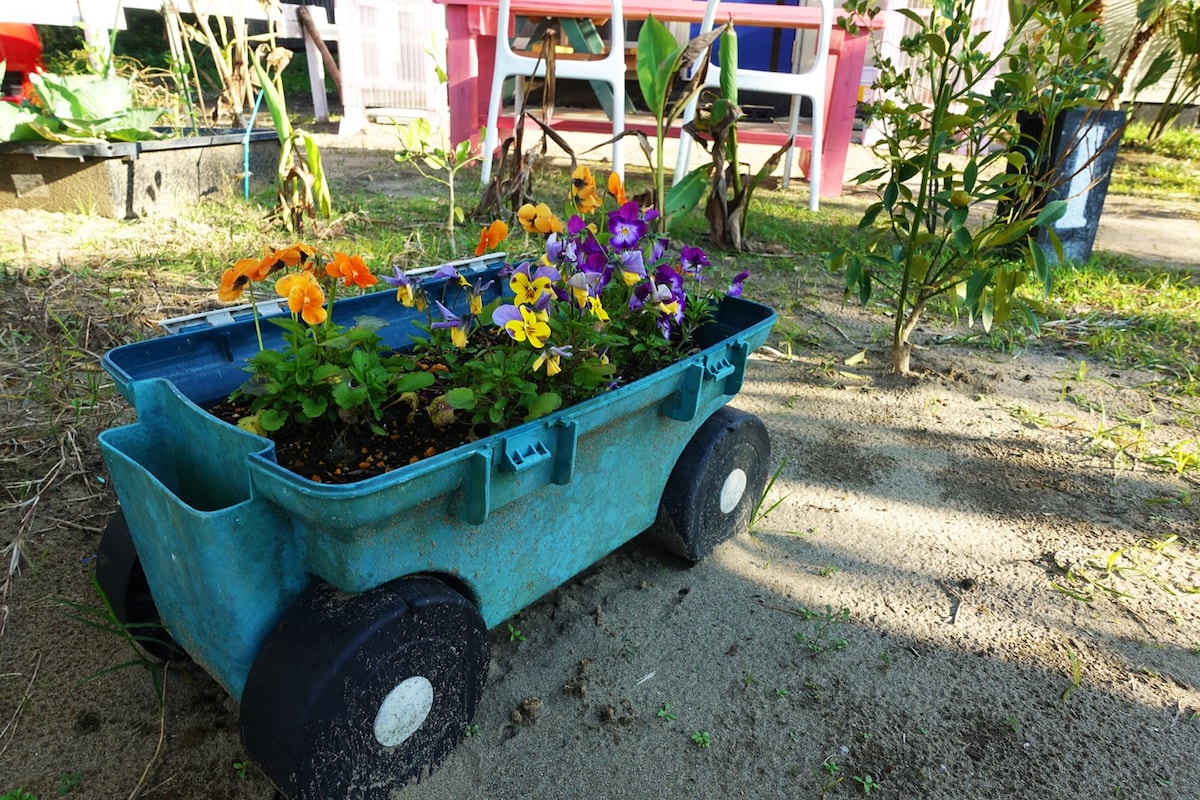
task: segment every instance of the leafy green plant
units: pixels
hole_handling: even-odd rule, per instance
[[[818,611],[802,606],[798,607],[796,613],[805,619],[816,621],[815,628],[810,632],[803,631],[795,633],[797,640],[803,644],[813,657],[828,651],[845,649],[848,643],[846,639],[837,635],[840,626],[847,623],[849,619],[849,611],[845,608],[836,611],[828,604],[823,611]]]
[[[495,277],[467,280],[453,263],[412,275],[397,267],[382,280],[395,288],[398,301],[419,313],[412,351],[399,354],[382,344],[377,320],[359,317],[349,329],[331,320],[332,298],[338,285],[370,289],[378,282],[361,257],[337,252],[331,257],[299,242],[256,259],[242,259],[223,273],[218,298],[232,303],[273,277],[275,293],[285,299],[290,316],[270,320],[284,329],[283,347],[259,350],[249,362],[250,380],[233,394],[235,404],[249,403],[248,414],[235,407],[222,417],[262,435],[276,434],[292,423],[329,422],[321,431],[339,449],[345,437],[337,424],[358,425],[357,440],[386,434],[379,421],[390,408],[390,425],[403,414],[410,426],[421,413],[437,428],[472,439],[540,418],[675,362],[694,347],[696,333],[711,320],[722,298],[740,295],[747,272],[740,273],[723,288],[702,279],[710,262],[701,248],[685,246],[675,253],[650,228],[658,212],[623,199],[620,179],[609,184],[620,205],[599,224],[588,224],[584,216],[601,213],[603,200],[586,168],[579,168],[572,181],[568,201],[577,210],[565,227],[547,207],[529,205],[518,210],[520,223],[545,246],[537,257],[504,269],[499,288]],[[498,220],[483,230],[477,253],[496,247],[507,237],[507,225]],[[378,468],[355,458],[347,470],[353,474],[378,473]],[[421,458],[437,454],[437,448],[406,455]],[[346,481],[345,469],[330,479]]]
[[[673,721],[677,719],[669,703],[663,703],[657,713],[657,717],[669,721]]]
[[[711,734],[706,731],[694,731],[690,737],[691,741],[699,748],[709,748],[711,745]]]
[[[821,763],[820,768],[813,770],[814,775],[820,787],[820,792],[823,794],[832,790],[844,780],[844,776],[841,771],[840,767],[835,760],[831,757]]]
[[[522,632],[511,623],[507,623],[507,629],[509,637],[509,642],[525,642],[526,638]]]
[[[7,792],[3,795],[0,795],[0,800],[38,800],[37,796],[21,787]]]
[[[294,127],[288,114],[282,79],[282,74],[291,58],[291,52],[283,48],[262,46],[258,50],[249,51],[255,77],[268,107],[281,148],[277,171],[277,192],[279,203],[274,213],[290,232],[301,232],[306,218],[328,220],[332,219],[332,200],[317,141],[311,133],[303,129]]]
[[[719,89],[713,101],[697,109],[697,119],[688,124],[688,130],[694,137],[701,128],[713,139],[709,148],[712,163],[696,168],[678,184],[686,187],[691,182],[701,178],[708,187],[705,214],[714,243],[738,251],[743,250],[746,222],[753,193],[768,178],[791,146],[789,142],[769,156],[754,174],[743,174],[738,145],[737,128],[744,115],[738,104],[737,69],[722,69],[719,78]],[[720,63],[737,65],[738,61],[738,40],[735,28],[727,24],[722,30],[719,42]]]
[[[239,760],[232,763],[232,767],[239,780],[245,780],[247,776],[247,771],[249,767],[249,762],[244,760]]]
[[[37,105],[0,104],[0,142],[25,141],[73,142],[154,140],[164,135],[153,128],[165,112],[163,108],[135,107],[132,79],[115,75],[106,78],[96,74],[60,75],[43,72],[30,73],[30,79],[37,97]]]
[[[1065,212],[1065,202],[1044,202],[1050,188],[1037,148],[1021,138],[1018,113],[1035,114],[1050,131],[1065,110],[1094,103],[1111,82],[1111,73],[1096,49],[1094,17],[1083,0],[1058,0],[1049,4],[1017,2],[1010,4],[1011,27],[1003,51],[993,56],[982,47],[989,33],[972,30],[975,0],[933,3],[925,17],[911,8],[899,10],[917,29],[900,43],[911,65],[901,70],[889,59],[881,57],[876,99],[869,111],[883,135],[874,149],[884,164],[860,174],[858,183],[877,183],[879,200],[866,210],[859,227],[870,232],[865,244],[840,250],[833,265],[845,271],[847,294],[856,293],[863,304],[870,303],[876,286],[884,288],[894,309],[890,370],[901,373],[909,372],[913,332],[932,299],[947,295],[988,330],[1018,310],[1035,326],[1034,310],[1015,294],[1031,278],[1046,292],[1053,277],[1048,258],[1029,234],[1036,227],[1046,228]],[[997,142],[1013,143],[1009,148],[995,148]]]
[[[445,227],[452,257],[456,257],[455,225],[464,221],[464,211],[456,202],[456,176],[463,169],[478,162],[483,156],[479,153],[472,153],[472,142],[468,139],[451,146],[440,128],[436,139],[430,121],[422,116],[407,125],[395,127],[401,144],[394,156],[395,162],[412,164],[424,177],[446,187],[448,194],[449,210]]]
[[[853,780],[859,784],[864,794],[869,795],[872,790],[879,788],[880,784],[869,773],[864,776],[853,776]]]
[[[464,221],[464,210],[456,202],[456,176],[462,169],[478,162],[485,156],[481,153],[472,153],[472,142],[468,139],[453,145],[447,138],[444,127],[439,128],[436,135],[428,118],[420,117],[407,125],[395,125],[400,145],[393,159],[400,164],[408,163],[413,165],[422,176],[447,188],[449,205],[446,228],[452,258],[456,256],[455,224]],[[447,74],[434,53],[427,51],[434,60],[435,70],[439,83],[443,85],[448,82]]]
[[[1139,91],[1155,83],[1167,75],[1171,76],[1165,96],[1157,106],[1149,123],[1145,138],[1148,143],[1156,142],[1184,110],[1195,104],[1200,95],[1200,5],[1192,0],[1152,0],[1138,4],[1137,19],[1150,33],[1150,39],[1161,31],[1166,43],[1151,62],[1138,86]]]
[[[381,347],[377,331],[382,322],[364,317],[348,328],[334,323],[326,308],[327,293],[316,274],[324,273],[329,295],[335,294],[340,279],[345,285],[366,288],[378,283],[360,258],[338,253],[327,260],[306,246],[298,245],[270,252],[263,259],[242,259],[223,274],[219,296],[225,300],[238,300],[245,290],[253,296],[255,284],[292,267],[297,270],[276,279],[276,292],[287,300],[291,315],[269,319],[283,330],[283,349],[262,348],[248,362],[252,377],[232,395],[249,403],[248,411],[238,420],[239,426],[263,435],[278,431],[291,421],[303,425],[322,419],[351,425],[365,424],[381,435],[385,432],[378,425],[386,405],[433,383],[433,375],[417,369],[413,357],[387,354]]]
[[[1082,662],[1077,652],[1071,647],[1069,642],[1067,642],[1068,661],[1071,669],[1070,684],[1064,691],[1061,699],[1063,704],[1065,705],[1074,691],[1079,688],[1081,684],[1082,668]]]
[[[681,45],[660,21],[650,14],[639,32],[636,59],[636,72],[643,99],[655,121],[655,142],[652,150],[643,136],[641,140],[653,173],[655,206],[662,210],[657,227],[664,232],[673,218],[694,208],[704,193],[704,172],[696,171],[677,183],[668,191],[666,187],[665,141],[672,125],[681,118],[688,104],[700,89],[704,78],[703,69],[692,69],[707,62],[712,45],[726,28],[719,28]]]

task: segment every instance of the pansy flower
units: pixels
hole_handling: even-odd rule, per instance
[[[443,279],[452,280],[458,283],[462,288],[470,288],[470,283],[455,267],[450,264],[445,264],[429,276],[431,280]]]
[[[492,285],[495,281],[489,280],[485,283],[481,277],[476,282],[469,295],[469,311],[471,315],[476,316],[482,313],[483,307],[483,298],[484,294]]]
[[[579,165],[572,174],[570,196],[578,212],[585,215],[592,213],[601,207],[602,200],[598,193],[594,178],[589,168],[585,165]]]
[[[627,201],[624,184],[620,175],[614,172],[609,174],[608,183],[608,191],[616,200],[619,207],[625,205]]]
[[[644,255],[641,250],[633,249],[621,252],[619,256],[621,277],[626,286],[632,286],[641,280],[646,279],[647,275],[644,260]]]
[[[640,284],[634,288],[629,301],[629,310],[658,313],[659,317],[656,323],[665,336],[669,336],[672,325],[680,323],[683,317],[683,310],[686,300],[682,277],[675,270],[664,266],[656,270],[653,279]]]
[[[479,241],[475,249],[475,256],[482,255],[490,250],[493,250],[508,237],[508,225],[502,220],[497,219],[488,226],[481,229]]]
[[[735,275],[727,291],[727,295],[731,297],[741,297],[743,294],[743,283],[749,275],[749,271],[742,271]]]
[[[551,331],[547,322],[539,317],[535,311],[527,306],[517,306],[506,304],[497,308],[493,313],[493,321],[498,325],[515,341],[528,341],[531,346],[538,349],[542,348]]]
[[[561,221],[554,214],[546,203],[536,204],[526,203],[518,209],[518,219],[526,233],[535,233],[544,235],[557,232],[562,232],[563,228]]]
[[[263,262],[258,259],[241,259],[235,263],[233,267],[225,270],[222,276],[218,290],[218,299],[223,302],[229,302],[240,299],[243,291],[251,282],[262,280],[266,275],[262,267]]]
[[[343,280],[343,285],[347,287],[354,286],[361,288],[367,288],[376,284],[378,280],[359,255],[348,255],[342,252],[335,252],[333,259],[326,266],[326,272],[330,277]]]
[[[469,315],[465,317],[457,315],[439,301],[435,301],[436,308],[442,317],[442,321],[434,322],[430,326],[434,329],[449,329],[452,343],[459,348],[466,347],[469,334],[473,325],[472,319]]]
[[[275,250],[262,259],[261,266],[264,271],[261,276],[254,280],[261,280],[270,273],[283,269],[301,266],[307,269],[311,268],[312,263],[315,258],[316,252],[314,248],[302,243],[296,243],[289,246]]]
[[[681,267],[684,273],[694,276],[700,280],[702,268],[711,266],[708,258],[706,254],[701,248],[693,246],[684,246],[681,250]]]
[[[324,307],[325,295],[317,281],[309,271],[287,274],[277,281],[275,287],[277,293],[286,299],[291,314],[297,315],[306,323],[314,326],[323,323],[328,315]]]
[[[635,202],[623,204],[619,209],[608,213],[608,230],[610,234],[609,245],[616,250],[628,250],[639,246],[647,230],[646,222],[641,218],[639,205]]]
[[[535,360],[532,366],[532,370],[536,373],[544,364],[546,368],[546,373],[548,377],[553,377],[561,372],[560,358],[570,358],[572,354],[572,346],[567,345],[562,347],[552,346],[543,350]]]
[[[397,301],[410,308],[414,307],[419,311],[424,311],[427,307],[427,302],[424,291],[419,280],[412,279],[398,266],[393,266],[394,277],[383,276],[384,282],[397,288]]]
[[[518,305],[535,303],[544,295],[550,293],[552,283],[560,279],[560,274],[551,266],[540,266],[530,275],[529,262],[524,262],[514,270],[510,277],[509,285],[516,296],[514,303]]]

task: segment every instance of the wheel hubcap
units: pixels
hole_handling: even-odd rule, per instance
[[[381,703],[374,724],[374,735],[378,742],[385,747],[393,747],[404,742],[421,727],[431,710],[434,698],[434,690],[429,680],[422,676],[414,676],[405,680],[392,689]]]
[[[735,468],[726,478],[721,489],[720,498],[720,508],[723,514],[728,514],[736,508],[743,497],[747,484],[747,475],[741,468]]]

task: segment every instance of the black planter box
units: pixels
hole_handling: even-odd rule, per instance
[[[65,143],[0,143],[0,209],[27,209],[93,214],[120,219],[176,213],[208,196],[242,193],[247,147],[252,192],[274,184],[280,149],[274,130],[252,131],[246,144],[244,131],[139,142]]]

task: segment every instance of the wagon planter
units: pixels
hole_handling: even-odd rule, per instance
[[[354,484],[331,485],[300,476],[276,463],[273,441],[219,419],[207,410],[246,380],[245,364],[259,349],[255,325],[245,314],[222,312],[222,325],[199,321],[175,334],[114,349],[103,363],[139,416],[137,423],[101,433],[100,444],[121,506],[101,541],[99,579],[127,622],[155,623],[238,701],[245,751],[289,798],[380,798],[435,769],[462,738],[481,698],[489,659],[487,631],[647,529],[693,562],[745,527],[768,478],[769,440],[760,419],[723,406],[741,388],[749,353],[765,341],[775,316],[770,308],[728,296],[694,338],[696,350],[668,366],[575,405]],[[336,315],[380,317],[387,345],[409,347],[419,316],[385,291],[334,302]],[[460,276],[479,286],[495,277],[504,260],[484,258],[458,264]]]

